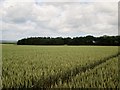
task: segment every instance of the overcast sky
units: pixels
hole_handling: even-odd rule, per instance
[[[64,0],[64,3],[63,0],[52,0],[52,2],[49,0],[22,0],[18,2],[18,0],[0,0],[0,19],[2,34],[2,39],[5,40],[16,40],[28,37],[39,36],[59,37],[61,36],[64,37],[71,37],[82,36],[91,35],[95,36],[110,35],[118,35],[118,4],[117,0],[106,0],[106,2],[96,2],[99,0]]]

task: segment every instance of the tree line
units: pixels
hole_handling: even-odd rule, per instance
[[[35,37],[25,38],[17,41],[17,45],[100,45],[115,46],[119,46],[120,44],[120,36],[109,36],[103,35],[105,36],[96,37],[89,35],[88,36],[80,37],[72,37],[74,38],[68,37],[64,38],[62,37],[58,37],[54,38],[50,37]]]

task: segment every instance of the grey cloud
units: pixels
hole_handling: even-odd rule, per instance
[[[120,0],[43,0],[42,2],[114,2],[118,2]],[[39,2],[41,2],[41,0],[35,0]]]
[[[8,32],[12,34],[11,35],[16,37],[17,39],[21,37],[34,36],[70,36],[87,35],[89,34],[98,36],[106,34],[109,35],[117,35],[118,30],[117,29],[118,24],[117,21],[118,17],[117,13],[117,3],[59,3],[47,3],[37,4],[34,2],[27,3],[29,2],[25,3],[23,3],[20,5],[16,4],[18,3],[12,4],[8,4],[8,6],[12,6],[11,5],[13,6],[9,8],[5,6],[3,6],[3,11],[0,11],[0,14],[3,14],[3,30],[5,31],[3,34],[4,38],[9,38],[13,39],[13,37],[9,36],[7,36]],[[17,33],[17,36],[13,35],[13,34]],[[23,33],[24,31],[24,35]],[[18,35],[19,33],[19,37]]]

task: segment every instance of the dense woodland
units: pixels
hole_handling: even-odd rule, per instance
[[[105,36],[96,37],[89,35],[88,36],[80,37],[76,37],[72,38],[68,37],[67,38],[59,37],[54,38],[48,37],[34,37],[26,38],[19,40],[18,39],[17,45],[100,45],[115,46],[119,46],[120,44],[120,36],[109,36],[103,35]]]

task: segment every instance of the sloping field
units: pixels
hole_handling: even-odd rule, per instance
[[[118,56],[118,47],[112,46],[65,46],[27,46],[7,45],[3,45],[2,50],[2,64],[3,62],[2,68],[3,66],[2,73],[2,78],[3,88],[36,88],[45,87],[49,88],[54,87],[92,87],[94,86],[83,86],[83,84],[80,85],[79,83],[81,79],[78,79],[74,84],[70,84],[74,82],[71,81],[72,80],[76,80],[81,72],[86,74],[87,69],[90,73],[91,73],[95,71],[94,68],[98,67],[96,66],[101,66],[102,64],[107,62],[108,60],[112,61],[113,62],[112,66],[115,62],[116,65],[116,61],[114,60],[109,60],[113,58],[114,58]],[[95,79],[91,75],[87,75],[86,78],[90,78],[88,77]],[[83,81],[80,83],[84,82],[85,84],[86,82],[83,76]],[[115,72],[117,73],[117,68],[115,68]],[[118,87],[116,85],[115,83],[114,87]],[[106,72],[107,72],[107,70],[107,69],[103,71]],[[103,67],[106,66],[105,64]],[[104,74],[106,74],[107,77],[107,73]],[[96,81],[97,83],[97,78]]]

